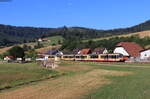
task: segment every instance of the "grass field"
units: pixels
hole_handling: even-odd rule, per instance
[[[97,68],[108,70],[126,71],[129,71],[133,73],[132,75],[128,75],[123,77],[117,76],[107,76],[107,78],[114,82],[111,83],[111,84],[104,86],[100,88],[99,88],[84,98],[87,99],[149,99],[150,97],[150,64],[143,64],[145,65],[140,64],[136,65],[137,64],[116,64],[118,65],[113,64],[114,66],[109,65],[105,66],[100,66]]]
[[[11,99],[11,98],[18,99],[23,99],[21,98],[30,99],[149,99],[150,95],[150,64],[134,64],[112,63],[104,63],[84,62],[62,62],[59,67],[56,71],[66,72],[66,75],[50,80],[50,79],[37,83],[39,84],[33,85],[29,85],[25,87],[21,87],[14,90],[7,91],[3,92],[0,92],[0,98]],[[54,72],[53,73],[51,72],[47,73],[48,70],[39,70],[39,67],[35,70],[36,65],[34,63],[35,67],[31,66],[30,70],[35,72],[40,71],[38,73],[45,75],[49,74],[58,74]],[[8,72],[12,71],[8,69],[7,72]],[[22,71],[26,71],[28,70],[24,70]],[[17,71],[19,70],[14,69]]]
[[[52,76],[57,75],[60,73],[57,71],[45,69],[41,67],[42,66],[35,64],[37,63],[33,63],[31,64],[0,64],[0,89],[3,89],[17,86],[18,85],[23,84],[34,81],[41,80],[52,77]]]

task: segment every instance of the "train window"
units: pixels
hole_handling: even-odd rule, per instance
[[[120,58],[120,56],[118,55],[116,55],[116,58]]]
[[[108,55],[105,55],[101,56],[101,58],[106,59],[108,58]]]
[[[98,55],[93,55],[91,56],[89,57],[91,58],[98,58]]]
[[[54,56],[50,56],[47,58],[56,58]]]
[[[121,55],[120,53],[119,58],[123,57],[122,53]]]
[[[82,59],[87,58],[87,56],[81,56]]]
[[[121,58],[123,56],[121,54],[116,56],[117,58]]]
[[[112,58],[112,56],[110,55],[108,55],[108,58]]]
[[[109,55],[108,58],[116,59],[116,55]]]
[[[116,59],[117,57],[118,56],[114,55],[111,57]]]
[[[80,58],[80,56],[75,56],[75,58]]]
[[[68,58],[68,56],[63,56],[64,58]]]
[[[69,58],[74,58],[74,56],[70,56]]]

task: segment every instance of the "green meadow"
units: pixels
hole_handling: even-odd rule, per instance
[[[107,78],[112,81],[112,83],[99,88],[87,95],[84,99],[150,99],[150,64],[131,64],[113,63],[103,63],[99,64],[93,65],[94,66],[98,69],[112,70],[119,71],[123,71],[132,72],[132,74],[128,75],[121,77],[123,76],[104,76]]]
[[[38,81],[50,78],[56,76],[60,75],[60,73],[58,71],[46,69],[35,63],[30,63],[28,64],[0,64],[0,87],[1,91],[2,89],[14,87],[20,85],[26,84],[31,82]]]
[[[28,94],[30,97],[30,93],[26,93],[26,87],[33,89],[40,85],[39,90],[37,88],[37,93],[44,95],[41,97],[46,98],[45,94],[45,90],[49,91],[46,91],[48,96],[52,97],[53,93],[58,94],[61,96],[68,97],[67,99],[74,98],[81,99],[149,99],[150,97],[150,64],[139,64],[127,63],[129,64],[121,63],[108,63],[86,62],[75,62],[63,61],[58,65],[60,66],[58,69],[54,70],[46,69],[35,63],[23,64],[0,64],[0,89],[2,90],[8,88],[24,85],[28,85],[24,88],[24,87],[17,88],[13,90],[12,91],[18,91],[13,93],[16,97],[20,89],[24,94]],[[43,80],[46,82],[40,82],[34,85],[30,85],[29,83],[38,81],[42,81]],[[53,77],[56,77],[55,79],[48,80]],[[5,93],[11,93],[11,91],[10,92],[6,90]],[[2,97],[6,95],[2,92]],[[58,99],[57,95],[55,97],[53,96],[54,99],[57,97]],[[54,88],[54,89],[56,91],[50,90]],[[64,76],[60,76],[60,75],[65,74]],[[64,93],[68,93],[65,96]],[[66,99],[66,98],[61,97],[63,98],[61,99]],[[72,91],[74,90],[79,90],[77,91]],[[43,87],[46,88],[46,89],[43,89]],[[59,77],[57,78],[58,75]],[[59,91],[62,90],[64,91]]]

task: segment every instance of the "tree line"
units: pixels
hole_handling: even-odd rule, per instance
[[[92,48],[90,49],[101,48],[106,48],[111,52],[112,52],[116,45],[121,42],[135,42],[142,46],[143,47],[144,47],[150,44],[149,41],[150,43],[150,37],[141,38],[138,36],[133,36],[129,37],[116,37],[108,39],[98,40],[100,41],[94,41],[90,40],[87,42],[82,42],[82,40],[80,39],[74,38],[70,39],[66,39],[63,43],[61,49],[62,50],[69,50],[71,51],[75,49]]]

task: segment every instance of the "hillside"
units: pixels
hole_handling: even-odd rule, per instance
[[[61,45],[58,45],[54,46],[48,46],[41,48],[35,50],[39,53],[45,53],[49,51],[49,50],[58,49],[62,46]]]
[[[125,34],[133,33],[138,32],[149,30],[150,30],[150,20],[143,23],[132,27],[119,29],[105,30],[99,30],[87,28],[79,27],[66,27],[66,26],[59,28],[44,28],[26,27],[19,27],[7,25],[0,25],[0,45],[1,47],[5,46],[9,46],[15,44],[26,42],[31,42],[38,38],[45,37],[57,36],[61,36],[66,39],[73,38],[87,39],[98,38],[111,36]]]
[[[64,38],[63,38],[60,36],[51,36],[53,37],[48,37],[49,41],[40,42],[41,45],[42,43],[43,47],[41,48],[36,49],[36,51],[41,53],[46,52],[49,50],[53,49],[57,49],[61,47],[58,43],[60,43],[58,42],[62,43]],[[32,47],[30,48],[35,48],[33,47],[37,45],[37,42],[31,42],[33,43],[28,43],[16,44],[12,46],[1,48],[0,49],[0,54],[2,54],[9,50],[11,48],[16,45],[22,47],[25,45]]]
[[[96,41],[107,39],[109,39],[117,37],[125,37],[138,36],[141,38],[148,37],[150,37],[150,30],[146,30],[148,31],[137,32],[128,34],[118,35],[107,37],[100,38],[96,38],[85,40],[82,41],[84,42],[88,42],[89,40]]]

